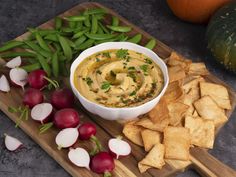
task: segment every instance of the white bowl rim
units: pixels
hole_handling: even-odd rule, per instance
[[[85,50],[81,53],[79,55],[73,62],[71,65],[70,70],[70,84],[73,90],[77,90],[76,91],[80,97],[81,97],[88,102],[96,106],[106,110],[121,110],[119,111],[126,110],[135,110],[141,108],[145,105],[151,102],[154,102],[157,97],[159,97],[161,98],[165,92],[168,86],[169,81],[168,70],[166,65],[164,61],[153,51],[147,48],[140,45],[129,42],[104,42],[106,43],[99,44],[95,46],[89,48]],[[152,61],[153,61],[159,66],[163,73],[164,76],[165,72],[167,74],[163,77],[166,77],[166,81],[160,93],[156,96],[143,104],[137,106],[127,107],[107,107],[105,106],[91,101],[85,97],[75,88],[74,83],[74,73],[78,65],[78,63],[76,67],[74,66],[80,58],[81,55],[89,51],[102,46],[108,46],[110,45],[112,47],[107,47],[103,50],[100,51],[109,50],[113,50],[112,45],[117,43],[125,46],[120,48],[125,49],[126,49],[125,45],[129,45],[137,48],[141,48],[144,50],[146,50],[153,54],[156,58],[157,59],[163,64],[164,68],[161,68],[157,62],[153,59],[151,57]],[[81,62],[88,57],[88,56],[82,59],[81,58]],[[91,52],[91,56],[92,55],[98,52]]]

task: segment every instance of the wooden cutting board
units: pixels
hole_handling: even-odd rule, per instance
[[[161,170],[151,169],[142,174],[138,171],[137,164],[145,155],[145,151],[140,147],[130,142],[132,149],[132,154],[125,158],[116,161],[116,167],[113,173],[114,176],[126,177],[139,176],[158,176],[165,177],[174,176],[178,173],[183,171],[187,168],[193,168],[197,170],[205,176],[218,176],[227,177],[236,176],[236,172],[220,162],[210,155],[205,149],[197,148],[193,148],[190,150],[191,154],[191,161],[187,162],[172,160],[168,160],[165,166]],[[66,170],[74,177],[91,177],[100,176],[84,168],[77,167],[70,163],[67,157],[68,150],[58,150],[54,140],[58,130],[54,129],[49,130],[46,134],[39,134],[38,128],[39,124],[32,120],[29,120],[20,124],[20,128],[32,138],[36,142],[51,156]],[[76,107],[81,116],[82,122],[94,122],[97,126],[97,137],[105,147],[106,146],[108,139],[122,133],[122,125],[115,121],[108,121],[101,118],[86,111],[78,102]],[[79,11],[89,8],[101,7],[106,9],[111,14],[118,17],[123,25],[131,26],[134,29],[128,34],[132,36],[137,33],[143,34],[143,38],[140,44],[145,44],[152,36],[130,23],[113,11],[97,3],[84,3],[78,5],[62,14],[59,16],[66,16],[78,14]],[[21,105],[23,91],[18,88],[12,88],[9,93],[0,93],[0,109],[12,120],[16,122],[18,118],[18,115],[13,113],[8,112],[8,107],[11,106],[16,107]],[[213,75],[209,75],[206,79],[216,83],[224,84],[229,90],[232,105],[232,109],[226,113],[229,118],[236,105],[236,95],[233,90]],[[172,50],[169,47],[157,40],[157,45],[154,50],[159,56],[165,60],[170,54]],[[92,145],[87,141],[79,141],[76,145],[89,149]],[[42,28],[49,28],[53,26],[53,19],[39,26]],[[17,40],[24,39],[28,34],[26,33],[16,38]],[[112,20],[108,17],[104,20],[108,23]]]

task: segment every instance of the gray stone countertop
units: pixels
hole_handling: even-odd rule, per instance
[[[208,53],[206,49],[205,36],[206,26],[192,24],[181,21],[172,14],[164,0],[112,0],[100,0],[96,1],[111,8],[130,21],[185,56],[197,61],[204,61],[210,71],[228,84],[236,91],[236,78],[234,74],[229,73],[216,64],[212,58]],[[16,129],[13,122],[7,118],[7,116],[0,112],[0,173],[0,177],[49,177],[53,176],[62,177],[68,177],[71,176],[48,155],[31,139],[20,129]],[[25,32],[27,27],[35,27],[61,13],[80,3],[86,1],[80,0],[5,0],[0,0],[0,44],[18,36]],[[236,110],[231,117],[231,118],[221,130],[216,138],[214,149],[209,151],[210,153],[221,161],[233,168],[236,169]],[[3,141],[3,133],[6,132],[18,138],[25,144],[25,148],[15,153],[10,153],[4,148]],[[194,170],[189,170],[177,176],[179,177],[194,177],[199,176]]]

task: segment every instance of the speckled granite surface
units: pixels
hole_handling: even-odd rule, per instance
[[[206,27],[204,26],[191,24],[180,21],[170,12],[164,0],[114,0],[100,0],[99,2],[113,9],[132,22],[187,57],[191,58],[195,61],[202,61],[206,62],[208,68],[213,73],[230,85],[236,90],[236,76],[225,71],[215,63],[207,53],[204,38]],[[14,123],[7,118],[1,111],[0,113],[0,177],[49,177],[53,176],[62,177],[66,177],[71,176],[62,168],[20,129],[14,129]],[[79,3],[85,2],[81,0],[46,0],[42,1],[38,0],[0,0],[0,43],[2,43],[16,37],[25,32],[27,27],[35,27]],[[217,158],[236,170],[236,112],[235,110],[230,120],[222,129],[216,139],[214,150],[209,151]],[[14,153],[10,153],[3,147],[3,135],[4,131],[19,138],[25,144],[25,148],[18,152]],[[199,176],[195,171],[187,171],[177,176],[180,177],[194,177]]]

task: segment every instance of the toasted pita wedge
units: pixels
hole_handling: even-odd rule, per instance
[[[181,123],[182,118],[184,118],[186,112],[189,107],[189,106],[184,104],[180,102],[175,102],[168,104],[169,115],[170,119],[170,125],[176,126]]]
[[[165,154],[165,158],[168,159],[185,160],[189,160],[190,155],[189,154],[190,142],[191,144],[190,134],[189,129],[182,127],[167,127],[164,131],[164,138]]]
[[[190,116],[186,116],[185,121],[185,127],[188,128],[189,128],[191,137],[191,144],[204,148],[208,148],[212,149],[213,147],[214,142],[214,138],[215,126],[213,121],[209,120],[205,120],[201,118],[195,118]]]
[[[185,93],[188,93],[191,89],[195,88],[199,88],[199,83],[201,82],[205,82],[205,79],[203,77],[199,77],[197,78],[196,78],[188,82],[184,83],[183,88]]]
[[[218,106],[224,109],[231,109],[231,106],[228,91],[224,86],[212,83],[207,82],[203,82],[199,84],[201,85],[200,86],[201,94],[202,97],[207,95],[211,96],[212,99],[216,102]]]
[[[161,143],[162,134],[159,132],[147,129],[146,129],[142,131],[141,134],[145,150],[145,151],[149,151],[155,144],[157,144]]]
[[[192,115],[194,117],[199,117],[199,115],[196,110],[195,108],[194,111]]]
[[[202,62],[198,62],[200,63],[191,63],[189,67],[189,71],[188,74],[193,75],[208,75],[209,73],[209,72],[206,67],[204,63]]]
[[[161,169],[164,165],[165,163],[164,158],[164,154],[165,148],[163,144],[156,144],[150,151],[143,160],[140,161],[138,166],[140,170],[141,173],[145,172],[148,168],[149,167],[158,168],[156,169]],[[145,167],[142,167],[143,166]]]
[[[141,132],[143,129],[142,127],[135,125],[134,126],[135,121],[131,122],[130,122],[124,125],[123,130],[123,134],[131,141],[136,144],[140,146],[143,146],[143,140],[142,142]]]
[[[169,112],[167,107],[167,103],[166,103],[165,99],[161,99],[157,105],[148,113],[148,115],[150,119],[153,123],[160,123],[163,119],[167,118]]]
[[[177,81],[173,82],[169,84],[167,89],[163,97],[166,100],[167,104],[171,102],[179,100],[183,96],[183,92],[180,81]]]
[[[163,132],[164,128],[166,128],[169,124],[169,118],[170,117],[166,118],[159,123],[155,123],[155,124],[147,117],[143,117],[145,118],[142,118],[134,124],[151,130]]]
[[[180,55],[175,52],[172,52],[169,58],[168,59],[168,60],[167,64],[170,66],[181,66],[185,71],[186,72],[188,71],[189,67],[190,64],[192,63],[191,60],[189,60]]]
[[[182,67],[177,65],[178,66],[173,66],[168,68],[169,80],[170,83],[175,81],[180,80],[185,78],[185,72]]]
[[[192,115],[195,109],[193,105],[194,102],[200,98],[200,93],[199,88],[195,87],[193,87],[193,89],[192,87],[188,93],[184,95],[183,100],[182,102],[186,105],[188,105],[189,106],[187,112],[186,110],[186,115]]]
[[[194,102],[194,105],[198,113],[202,118],[210,120],[213,120],[216,127],[220,126],[228,120],[226,114],[225,116],[225,111],[219,107],[213,99],[209,96],[203,96],[202,98]]]

